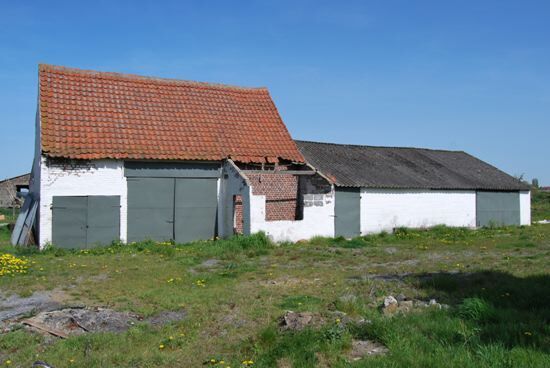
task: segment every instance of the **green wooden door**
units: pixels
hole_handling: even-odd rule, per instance
[[[88,196],[87,217],[87,246],[100,245],[107,245],[120,238],[120,196]]]
[[[64,196],[54,196],[52,206],[52,241],[55,246],[63,248],[86,248],[87,242],[87,196],[76,196],[72,197]]]
[[[108,245],[113,241],[119,239],[120,233],[120,196],[54,196],[52,210],[52,240],[54,245],[63,248],[87,248],[96,245]]]
[[[174,229],[176,242],[183,243],[203,239],[212,239],[216,234],[217,208],[217,179],[193,178],[177,178],[175,184],[175,220]]]
[[[355,237],[360,235],[360,188],[336,188],[335,197],[335,235],[350,238]]]
[[[174,239],[174,178],[128,178],[128,241],[131,242],[141,241],[149,239],[157,241],[165,241]]]
[[[494,225],[498,226],[509,225],[520,225],[520,205],[519,192],[492,192],[478,191],[476,194],[476,226],[487,226]]]
[[[221,173],[221,165],[217,163],[173,162],[136,162],[125,162],[125,174],[128,184],[128,242],[150,239],[158,241],[173,240],[180,243],[201,239],[211,239],[216,235],[217,209],[217,181]]]

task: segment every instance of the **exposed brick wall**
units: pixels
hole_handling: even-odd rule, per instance
[[[243,207],[242,196],[240,195],[234,195],[233,199],[234,207],[234,228],[233,230],[234,234],[243,234]]]
[[[247,173],[245,172],[251,183],[253,195],[266,195],[266,221],[297,220],[298,185],[298,181],[297,177],[291,174],[285,174],[283,170],[275,170],[282,173],[271,173],[267,174]]]

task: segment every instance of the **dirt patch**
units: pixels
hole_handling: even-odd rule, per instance
[[[106,308],[97,307],[91,308],[67,308],[43,312],[41,312],[32,317],[18,321],[33,331],[51,335],[62,338],[89,333],[105,332],[120,333],[126,331],[139,322],[146,322],[156,327],[183,320],[187,315],[186,310],[170,311],[164,311],[146,319],[136,314],[129,312],[121,312]]]
[[[351,362],[360,360],[368,356],[383,355],[389,352],[388,348],[380,343],[368,340],[353,340],[351,349],[348,353],[346,357]]]
[[[161,326],[182,320],[187,316],[187,312],[182,309],[175,311],[167,311],[161,312],[145,320],[154,326]]]
[[[33,317],[20,321],[31,329],[43,333],[51,334],[58,337],[65,338],[90,332],[113,332],[117,333],[124,332],[140,320],[139,316],[128,312],[118,312],[110,309],[102,308],[68,308],[52,311],[42,312]]]
[[[319,314],[315,313],[307,312],[295,312],[289,311],[279,318],[279,326],[281,330],[286,331],[286,330],[299,331],[304,329],[307,327],[317,327],[323,324],[324,322],[323,318]]]
[[[221,261],[217,259],[211,258],[213,259],[208,259],[199,264],[194,267],[189,268],[188,272],[192,274],[198,274],[205,271],[214,271],[220,268],[222,265]]]
[[[0,329],[5,321],[16,319],[43,311],[55,310],[61,307],[64,301],[68,300],[68,297],[66,293],[59,289],[55,289],[50,291],[40,291],[34,292],[30,297],[21,297],[16,294],[14,294],[7,296],[0,294]]]
[[[322,280],[318,278],[312,279],[308,279],[298,278],[285,276],[275,279],[260,282],[263,286],[291,287],[305,286],[312,285]]]

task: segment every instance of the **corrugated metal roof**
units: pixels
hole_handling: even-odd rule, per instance
[[[325,143],[302,141],[296,141],[299,149],[307,162],[313,166],[330,179],[336,186],[381,188],[420,189],[496,190],[529,190],[529,186],[485,162],[478,159],[462,151],[455,151],[400,147],[382,147]]]

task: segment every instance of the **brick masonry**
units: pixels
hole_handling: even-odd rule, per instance
[[[233,201],[234,205],[234,226],[233,230],[234,234],[243,234],[243,219],[244,221],[243,214],[243,206],[242,195],[234,195]]]
[[[246,174],[251,183],[253,195],[266,195],[266,221],[294,220],[299,219],[297,215],[298,210],[297,205],[299,196],[298,193],[298,180],[296,176],[282,172],[265,174],[249,173]]]

